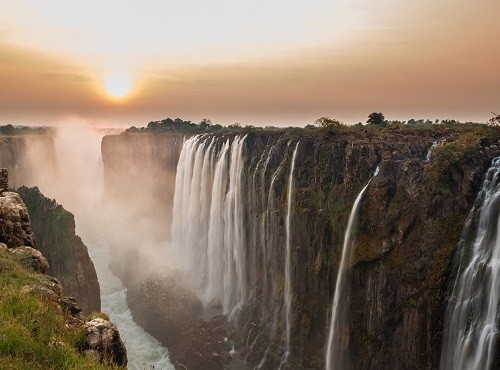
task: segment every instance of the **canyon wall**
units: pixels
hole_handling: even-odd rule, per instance
[[[23,186],[17,190],[26,205],[31,216],[31,220],[36,242],[38,248],[47,259],[50,267],[48,273],[58,278],[64,286],[68,295],[76,298],[83,312],[88,314],[94,311],[98,312],[101,308],[99,283],[94,265],[89,256],[87,248],[83,243],[81,239],[75,232],[75,221],[74,216],[55,201],[44,196],[37,187],[29,188]]]
[[[493,158],[499,154],[497,131],[440,129],[363,129],[334,132],[326,130],[296,130],[219,133],[200,137],[196,146],[201,154],[213,151],[213,167],[227,146],[229,154],[237,136],[242,143],[243,169],[241,173],[239,224],[243,226],[244,235],[239,237],[245,249],[243,277],[244,286],[232,286],[242,290],[242,303],[228,308],[228,318],[234,329],[236,356],[248,363],[266,368],[276,368],[286,359],[285,365],[294,368],[321,368],[324,364],[325,346],[331,312],[331,305],[347,222],[352,205],[360,190],[372,179],[361,201],[354,234],[354,259],[348,270],[351,290],[343,300],[345,325],[334,340],[350,360],[347,368],[434,368],[438,367],[448,284],[451,278],[453,251],[485,171]],[[179,135],[128,134],[103,139],[103,157],[106,178],[120,172],[121,183],[137,177],[137,168],[145,168],[163,158],[170,167],[177,154]],[[211,266],[197,263],[190,267],[192,278],[187,284],[203,298],[207,296],[207,276],[199,272]],[[290,236],[286,231],[289,177],[293,150],[298,143],[291,203]],[[159,189],[155,181],[147,180],[141,186],[142,191],[169,189],[163,199],[172,199],[173,179],[170,175]],[[108,162],[106,153],[126,152],[127,163]],[[205,306],[224,312],[223,296],[219,301],[205,302]],[[287,242],[290,237],[290,281],[286,280]],[[287,324],[290,328],[290,353],[286,354]],[[291,303],[286,302],[285,290],[288,283],[291,291]],[[291,317],[287,322],[286,311],[288,303],[291,309]],[[193,246],[181,244],[179,253]],[[171,154],[167,158],[157,155],[166,151]],[[429,149],[440,141],[429,156]],[[107,187],[117,183],[108,179]],[[189,224],[185,230],[193,232]],[[372,178],[378,167],[378,175]]]

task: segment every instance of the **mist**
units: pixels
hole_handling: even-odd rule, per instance
[[[55,137],[44,137],[28,138],[28,144],[20,151],[23,155],[18,166],[12,169],[11,185],[16,188],[22,185],[37,186],[45,196],[54,199],[66,209],[74,214],[76,223],[76,231],[87,247],[96,268],[101,289],[102,311],[108,314],[119,330],[127,348],[130,369],[142,369],[147,366],[155,366],[163,369],[173,368],[168,358],[168,351],[155,339],[134,322],[126,302],[125,289],[121,281],[113,273],[110,268],[111,261],[117,270],[123,271],[137,265],[137,260],[133,258],[128,260],[129,256],[141,256],[141,275],[146,276],[154,269],[153,265],[143,262],[152,260],[162,264],[166,252],[168,231],[170,222],[168,218],[168,203],[152,198],[159,190],[154,180],[135,184],[131,178],[129,186],[106,189],[101,150],[101,143],[106,131],[96,129],[81,121],[57,126]],[[162,168],[150,168],[146,166],[136,173],[143,175],[143,171],[157,174],[154,178],[169,177],[170,173],[161,174]],[[110,178],[118,178],[118,174],[110,174]],[[8,161],[9,157],[3,156],[2,161]]]

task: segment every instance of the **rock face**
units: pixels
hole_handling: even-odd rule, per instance
[[[0,197],[0,242],[6,244],[8,248],[13,248],[19,246],[24,246],[35,247],[35,241],[33,232],[31,228],[30,220],[27,208],[18,194],[13,192],[3,192]]]
[[[323,368],[332,300],[346,225],[353,202],[379,166],[379,173],[371,182],[361,202],[354,235],[354,259],[349,269],[350,295],[342,300],[347,312],[342,338],[344,352],[351,360],[347,368],[385,368],[432,369],[438,367],[448,283],[454,272],[452,267],[453,253],[467,213],[477,192],[484,172],[493,158],[499,154],[498,132],[478,132],[441,128],[420,130],[365,129],[338,134],[326,130],[261,132],[247,133],[244,148],[244,222],[247,241],[247,263],[248,299],[231,323],[237,328],[237,353],[249,363],[262,368],[278,368],[283,357],[285,325],[283,304],[287,189],[287,179],[293,146],[298,142],[292,203],[291,264],[292,317],[291,322],[291,352],[287,365],[296,369]],[[103,153],[112,140],[115,151],[120,146],[129,151],[127,164],[134,168],[146,161],[157,161],[152,148],[130,145],[130,140],[153,140],[135,138],[126,140],[117,136],[103,141]],[[155,283],[149,282],[134,293],[129,305],[143,311],[159,305],[153,293],[163,289]],[[260,223],[271,223],[267,244],[259,244]],[[174,140],[166,135],[158,135],[153,148],[168,146]],[[158,338],[162,335],[153,329],[164,319],[151,315],[152,322],[144,325]],[[212,134],[218,147],[236,134]],[[435,140],[445,141],[444,146],[434,149],[430,161],[426,161],[428,152]],[[103,156],[105,171],[118,172],[115,164]],[[124,179],[128,177],[127,169],[120,167]],[[262,251],[271,247],[271,252],[266,254]]]
[[[127,288],[127,302],[131,310],[134,321],[158,339],[169,350],[169,358],[177,369],[223,369],[231,360],[229,353],[231,349],[229,338],[234,337],[234,333],[230,329],[226,318],[222,315],[218,315],[207,320],[202,318],[203,304],[194,292],[187,289],[177,282],[184,278],[180,272],[164,268],[150,270],[153,263],[133,250],[124,256],[124,260],[134,262],[130,264],[123,264],[116,258],[111,265],[112,271],[121,278]]]
[[[227,341],[229,330],[226,318],[222,316],[217,316],[207,321],[198,318],[202,308],[201,301],[191,292],[180,286],[171,278],[164,276],[163,277],[149,278],[138,287],[127,292],[127,301],[130,307],[134,307],[133,312],[133,317],[135,321],[158,339],[168,348],[171,361],[177,368],[198,369],[223,369],[230,361],[229,353],[231,349]]]
[[[44,197],[37,187],[32,188],[22,187],[18,191],[29,211],[37,247],[47,259],[50,266],[47,273],[56,277],[62,282],[67,293],[76,298],[84,313],[88,314],[93,311],[100,311],[101,306],[100,295],[100,289],[95,268],[93,263],[89,256],[87,248],[75,233],[75,222],[73,214],[67,211],[54,200]]]

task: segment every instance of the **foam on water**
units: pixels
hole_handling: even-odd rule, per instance
[[[126,346],[128,359],[128,369],[132,370],[155,369],[174,369],[174,366],[170,362],[167,350],[159,342],[133,321],[131,312],[126,301],[126,291],[121,282],[111,271],[109,268],[110,255],[108,247],[105,243],[86,240],[83,234],[82,238],[88,247],[89,253],[94,263],[100,284],[101,291],[102,311],[107,314],[120,331],[120,335]]]

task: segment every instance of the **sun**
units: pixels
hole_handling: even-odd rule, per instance
[[[106,77],[104,82],[104,86],[106,91],[111,97],[116,98],[122,98],[126,96],[130,91],[132,86],[130,76],[125,73],[113,72],[114,73],[109,73]]]

